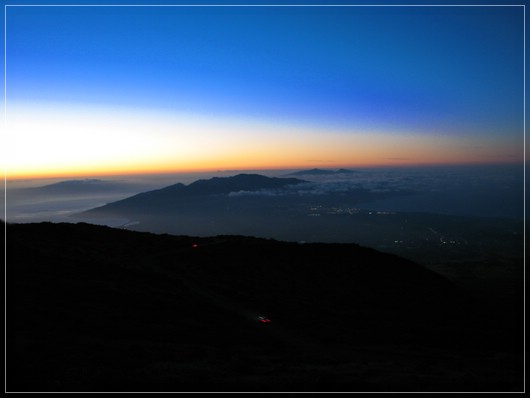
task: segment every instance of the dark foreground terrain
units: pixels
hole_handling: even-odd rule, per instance
[[[514,302],[488,300],[486,304],[440,275],[403,258],[350,244],[300,244],[234,236],[196,238],[143,233],[86,224],[40,224],[7,224],[7,391],[522,391],[523,361],[522,289],[516,291]],[[272,322],[260,322],[259,316],[268,317]]]

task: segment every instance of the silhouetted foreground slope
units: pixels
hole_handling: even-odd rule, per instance
[[[7,391],[496,391],[521,390],[521,360],[513,329],[494,326],[482,319],[474,305],[446,279],[407,260],[354,245],[324,244],[305,245],[233,236],[200,239],[134,232],[86,224],[38,224],[7,225]],[[260,314],[271,318],[271,324],[258,322]]]

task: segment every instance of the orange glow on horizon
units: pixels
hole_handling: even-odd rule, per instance
[[[333,129],[251,119],[180,114],[170,115],[84,107],[53,106],[43,107],[22,104],[10,111],[7,137],[7,157],[4,170],[7,180],[35,178],[69,178],[76,177],[216,172],[220,170],[267,170],[284,169],[389,167],[464,164],[496,164],[522,162],[523,152],[517,157],[519,142],[505,140],[496,136],[429,134],[421,132],[391,132],[368,127]]]
[[[297,163],[276,165],[263,163],[243,165],[239,164],[230,164],[219,165],[218,167],[210,166],[162,168],[146,167],[94,168],[89,169],[49,170],[40,170],[36,172],[17,172],[5,173],[5,180],[9,181],[25,179],[46,179],[112,177],[163,175],[195,173],[213,173],[226,171],[243,172],[253,171],[257,172],[262,171],[285,170],[302,170],[315,168],[324,169],[337,169],[342,168],[353,169],[395,167],[448,166],[488,165],[520,164],[520,162],[508,161],[484,162],[479,161],[471,162],[414,162],[396,161],[392,162],[348,163],[307,163],[301,164]]]

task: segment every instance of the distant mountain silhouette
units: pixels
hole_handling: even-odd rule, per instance
[[[216,177],[206,180],[199,180],[189,185],[185,190],[186,194],[200,195],[223,194],[240,191],[255,191],[265,189],[280,189],[290,185],[294,185],[306,182],[295,178],[284,178],[268,177],[257,174],[240,174],[232,177]]]
[[[7,387],[9,391],[470,391],[515,390],[519,375],[513,354],[501,344],[513,341],[513,333],[504,335],[476,319],[480,311],[445,278],[407,260],[351,244],[298,244],[236,236],[199,238],[141,233],[84,224],[40,224],[7,224]],[[260,315],[272,320],[268,324],[259,323]]]
[[[324,169],[312,168],[314,169],[307,170],[303,170],[296,172],[291,173],[286,175],[297,176],[305,176],[303,175],[311,176],[309,175],[316,176],[330,175],[345,174],[350,174],[355,172],[355,171],[347,169],[332,170]]]
[[[325,239],[332,237],[333,241],[352,242],[352,233],[357,237],[359,233],[366,235],[359,227],[350,223],[354,217],[326,217],[325,223],[319,223],[320,218],[313,217],[315,212],[312,208],[327,208],[331,212],[335,209],[350,209],[360,203],[411,193],[403,191],[388,191],[378,192],[349,184],[325,184],[313,183],[296,178],[273,178],[255,174],[241,174],[231,177],[217,177],[206,180],[199,180],[187,185],[179,183],[160,189],[145,192],[76,214],[71,216],[77,221],[97,222],[114,226],[125,225],[135,230],[164,233],[201,236],[220,235],[243,235],[299,241],[322,241],[320,230],[326,233]]]
[[[159,207],[164,206],[174,207],[179,204],[185,204],[189,205],[208,198],[213,197],[225,196],[231,193],[244,192],[254,192],[264,190],[278,190],[306,182],[295,178],[284,178],[268,177],[256,174],[240,174],[232,177],[216,177],[206,180],[199,180],[187,185],[179,183],[160,189],[141,193],[125,199],[111,203],[84,213],[89,214],[130,211],[136,211],[148,209],[155,210],[155,206],[162,210],[170,210]]]
[[[84,194],[90,194],[105,193],[129,191],[139,189],[133,184],[117,181],[111,181],[96,179],[84,179],[82,180],[67,180],[39,187],[27,188],[25,190],[31,193],[40,194],[61,195]]]

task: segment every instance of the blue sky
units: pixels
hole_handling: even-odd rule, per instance
[[[142,115],[144,121],[157,116],[201,119],[229,127],[231,121],[245,121],[245,129],[255,125],[271,127],[249,138],[243,130],[237,132],[242,141],[276,140],[279,146],[292,145],[295,152],[297,139],[281,144],[290,128],[301,137],[305,128],[317,142],[345,137],[344,145],[352,145],[351,137],[360,137],[356,149],[363,145],[374,146],[374,139],[395,140],[396,148],[403,137],[419,137],[417,163],[426,163],[425,154],[438,148],[475,148],[468,158],[471,163],[522,160],[523,110],[523,7],[7,7],[7,92],[7,113],[32,115],[35,109],[49,109],[51,118],[70,112],[70,108],[82,109],[86,117],[119,108],[119,118]],[[433,163],[465,162],[465,153],[452,157],[446,152],[447,161],[433,153]],[[375,165],[391,158],[388,151],[373,160]],[[203,137],[221,133],[201,127]],[[335,163],[347,165],[348,159],[341,153]],[[403,158],[415,163],[414,152],[409,151]],[[318,149],[312,149],[305,158],[318,156]],[[331,148],[323,158],[334,161]],[[404,149],[396,151],[395,160],[405,153]],[[280,157],[272,165],[282,166]],[[46,125],[44,118],[34,124]],[[18,164],[24,157],[20,149]],[[186,140],[183,132],[178,140]]]

